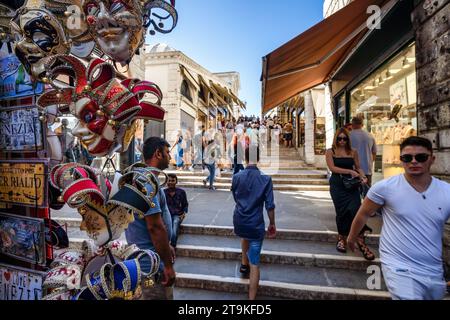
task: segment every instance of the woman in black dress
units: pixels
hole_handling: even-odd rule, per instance
[[[360,167],[359,158],[357,151],[351,148],[351,144],[349,134],[345,127],[337,130],[334,140],[332,149],[327,150],[326,157],[328,167],[332,173],[330,180],[330,191],[336,212],[336,220],[338,232],[338,238],[336,248],[339,252],[346,253],[347,249],[346,239],[350,231],[352,223],[361,205],[361,198],[358,185],[350,189],[346,188],[342,179],[349,178],[359,178],[362,184],[367,184],[367,179]],[[365,243],[364,234],[367,231],[373,231],[365,225],[358,239],[358,245],[365,259],[372,261],[375,257]]]

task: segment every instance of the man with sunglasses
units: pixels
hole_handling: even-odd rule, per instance
[[[354,251],[358,234],[369,218],[376,210],[383,209],[383,224],[380,241],[380,257],[385,281],[392,298],[396,300],[438,300],[443,299],[446,289],[444,277],[442,253],[442,238],[446,221],[450,218],[450,185],[431,176],[430,169],[435,160],[433,153],[432,144],[428,139],[417,137],[410,137],[401,144],[401,158],[405,173],[380,182],[371,188],[354,221],[347,241],[350,249]]]

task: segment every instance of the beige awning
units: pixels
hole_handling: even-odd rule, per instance
[[[188,69],[182,65],[180,65],[180,68],[183,78],[187,80],[190,84],[196,88],[196,90],[200,90],[200,85],[199,83]]]
[[[262,108],[264,113],[281,104],[288,99],[304,91],[312,88],[327,81],[329,76],[333,72],[368,31],[367,21],[370,16],[367,12],[369,5],[377,5],[381,7],[387,4],[391,6],[397,1],[381,0],[355,0],[336,13],[311,28],[263,58],[263,72],[262,76],[263,86],[263,99]]]

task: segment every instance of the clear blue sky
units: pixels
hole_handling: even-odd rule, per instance
[[[236,71],[240,73],[241,79],[241,87],[240,98],[248,103],[247,114],[260,114],[261,104],[261,84],[260,79],[262,67],[262,57],[266,55],[315,24],[322,20],[323,0],[177,0],[176,5],[179,15],[179,24],[171,34],[158,34],[154,36],[147,35],[147,44],[154,44],[159,42],[166,43],[174,48],[183,52],[198,63],[212,72]]]

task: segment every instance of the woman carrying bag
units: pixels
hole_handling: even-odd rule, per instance
[[[352,223],[361,205],[360,189],[363,184],[367,184],[367,179],[360,167],[359,158],[357,151],[352,149],[349,134],[345,127],[337,130],[333,143],[332,149],[327,150],[326,155],[327,164],[329,169],[332,173],[330,180],[330,191],[336,212],[336,220],[338,232],[338,237],[336,245],[336,250],[342,253],[347,253],[347,247],[346,239],[350,231]],[[374,260],[375,256],[366,245],[364,233],[367,231],[373,231],[369,227],[365,226],[361,232],[358,242],[359,248],[365,259],[370,260]]]

